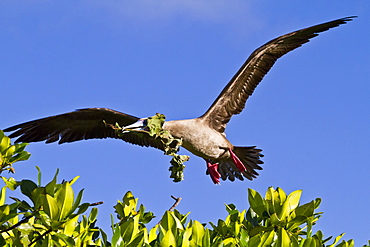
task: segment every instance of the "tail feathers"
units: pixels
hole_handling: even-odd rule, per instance
[[[262,149],[258,149],[254,146],[251,147],[234,147],[233,151],[240,160],[244,165],[246,169],[244,172],[240,172],[235,165],[231,160],[224,160],[219,163],[219,172],[221,175],[221,179],[225,180],[228,179],[232,181],[236,178],[243,181],[245,177],[249,180],[253,180],[255,178],[259,175],[255,170],[260,170],[264,169],[259,165],[265,163],[260,159],[265,155],[261,154]]]

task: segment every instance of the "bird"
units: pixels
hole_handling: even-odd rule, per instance
[[[220,179],[232,181],[248,179],[253,180],[259,175],[257,171],[262,169],[262,150],[254,146],[235,146],[226,138],[225,129],[232,116],[241,113],[245,106],[247,101],[263,78],[269,71],[277,60],[284,55],[308,42],[320,33],[353,20],[357,16],[351,16],[323,23],[289,33],[276,38],[266,43],[253,51],[241,67],[228,83],[205,113],[200,117],[192,119],[165,121],[162,128],[167,131],[173,136],[182,140],[182,146],[196,156],[203,158],[206,162],[206,172],[215,184],[220,184]],[[97,138],[116,138],[132,144],[164,150],[164,143],[146,133],[139,135],[127,130],[144,129],[147,123],[146,118],[141,118],[106,108],[85,108],[62,114],[43,118],[15,125],[5,129],[4,132],[12,132],[8,137],[13,138],[17,137],[16,142],[38,142],[43,141],[50,143],[58,141],[59,144]],[[116,123],[120,126],[124,126],[120,135],[112,128],[108,127],[105,123]]]

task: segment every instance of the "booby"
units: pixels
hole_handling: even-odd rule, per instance
[[[162,129],[169,131],[174,137],[182,139],[182,146],[193,154],[204,159],[207,165],[207,172],[215,184],[219,183],[220,179],[224,180],[228,179],[232,181],[236,178],[242,180],[246,179],[251,180],[259,175],[256,170],[262,170],[261,164],[263,164],[261,150],[254,146],[248,147],[241,147],[232,145],[225,135],[225,128],[233,115],[241,113],[245,106],[247,100],[252,94],[257,86],[279,58],[302,45],[320,33],[351,21],[356,16],[351,16],[309,27],[283,35],[268,42],[254,51],[229,82],[206,112],[198,118],[182,120],[166,121]],[[16,142],[36,142],[43,141],[50,143],[58,141],[58,144],[96,138],[117,138],[132,144],[160,149],[164,149],[162,142],[144,133],[139,136],[126,129],[145,128],[145,119],[140,118],[106,108],[86,108],[67,113],[26,122],[7,128],[3,131],[15,131],[8,136],[12,138],[17,137]],[[117,123],[121,126],[126,126],[123,130],[124,134],[118,135],[116,131],[109,127],[104,123]]]

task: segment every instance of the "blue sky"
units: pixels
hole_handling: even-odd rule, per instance
[[[18,123],[89,107],[106,107],[140,117],[151,116],[158,112],[166,115],[169,120],[197,117],[204,113],[252,51],[273,38],[295,30],[343,17],[359,15],[354,21],[323,33],[304,46],[286,55],[278,61],[248,101],[245,111],[231,120],[226,131],[228,138],[234,145],[244,146],[257,145],[264,153],[264,169],[255,181],[224,182],[217,187],[205,173],[205,161],[193,155],[185,170],[185,180],[176,184],[170,179],[168,170],[170,158],[157,150],[130,145],[118,140],[91,140],[62,145],[33,143],[26,149],[32,153],[31,159],[16,166],[15,179],[36,179],[36,165],[42,169],[44,183],[51,179],[58,167],[61,179],[69,179],[81,175],[74,189],[85,189],[84,202],[104,201],[99,210],[98,225],[109,231],[109,214],[114,211],[112,206],[130,189],[149,210],[160,216],[173,204],[170,194],[183,199],[178,208],[182,213],[191,212],[190,217],[205,223],[226,217],[224,203],[235,203],[239,209],[248,208],[247,188],[252,188],[263,194],[269,186],[280,187],[289,193],[298,189],[303,189],[302,203],[318,197],[323,199],[321,209],[324,213],[317,226],[327,236],[346,232],[345,239],[354,238],[358,246],[365,244],[370,237],[369,181],[370,122],[369,43],[370,3],[366,1],[336,2],[311,1],[306,3],[291,1],[189,1],[89,1],[76,2],[54,1],[1,1],[0,6],[0,73],[1,89],[0,128],[4,128]]]

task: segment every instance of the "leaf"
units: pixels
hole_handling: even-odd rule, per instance
[[[176,226],[174,218],[172,216],[170,211],[166,211],[162,218],[160,223],[164,230],[167,231],[172,230],[177,231]]]
[[[0,132],[0,153],[3,153],[8,147],[9,149],[10,143],[10,138],[6,136],[5,135],[3,131],[1,129]]]
[[[208,247],[212,246],[210,244],[210,236],[209,229],[206,228],[204,232],[204,234],[202,242],[202,247]]]
[[[271,244],[272,244],[274,240],[275,232],[273,230],[269,230],[271,231],[264,232],[261,238],[261,244],[259,245],[264,246],[271,246]]]
[[[264,212],[266,211],[265,202],[261,195],[257,192],[254,190],[249,188],[248,191],[248,200],[251,208],[255,213],[261,217],[262,217]]]
[[[175,237],[171,230],[168,230],[164,235],[164,236],[161,241],[160,244],[161,247],[171,247],[169,246],[175,247],[177,246]]]
[[[40,169],[37,165],[36,168],[38,172],[38,176],[37,183],[40,188],[41,186],[41,180],[42,174]]]
[[[192,233],[192,228],[187,228],[183,233],[182,238],[182,242],[181,246],[184,247],[189,247],[190,245],[190,240]]]
[[[202,244],[202,240],[204,235],[204,228],[202,224],[198,221],[193,221],[192,228],[192,238],[191,243],[196,245],[200,245]]]
[[[54,243],[59,242],[58,240],[59,240],[65,243],[66,244],[68,245],[66,246],[72,247],[76,246],[74,241],[72,237],[67,236],[64,234],[58,233],[56,233],[52,235],[52,237],[54,241]]]
[[[160,225],[155,225],[149,232],[149,240],[148,238],[149,243],[150,243],[155,240],[157,239],[157,235],[156,232],[159,226]]]
[[[333,244],[332,244],[327,247],[334,247],[345,234],[346,233],[343,233],[341,234],[335,238]]]
[[[54,177],[51,182],[48,183],[45,187],[45,189],[46,193],[50,195],[50,196],[54,196],[54,194],[56,190],[56,186],[57,178],[59,171],[59,169],[57,169],[55,174]]]
[[[77,213],[78,215],[82,214],[90,207],[90,203],[84,203],[80,205]]]
[[[147,126],[149,129],[149,134],[150,136],[154,136],[158,134],[158,133],[162,131],[162,127],[165,121],[165,115],[157,113],[156,115],[148,118],[147,121]]]
[[[81,176],[77,176],[70,181],[69,182],[70,185],[73,185],[80,177]]]
[[[138,225],[139,227],[138,221],[138,217],[134,217],[125,222],[121,225],[120,226],[121,235],[125,243],[129,243],[132,239],[133,240],[138,231]]]
[[[113,230],[112,242],[112,246],[118,247],[123,246],[124,242],[123,243],[123,238],[122,238],[119,226],[116,226]]]
[[[124,196],[123,201],[125,205],[124,210],[124,216],[136,215],[137,201],[138,201],[134,196],[131,191],[128,191]]]
[[[6,186],[2,187],[0,194],[0,206],[4,205],[5,204],[6,196]]]
[[[11,177],[7,179],[8,178],[2,177],[3,180],[8,188],[13,191],[19,186],[21,182],[17,182],[14,178]]]
[[[179,229],[183,230],[184,228],[180,220],[175,216],[173,212],[169,211],[166,211],[162,218],[160,225],[163,227],[165,231],[172,230],[172,231],[175,235],[177,233],[177,229]]]
[[[261,237],[260,235],[256,235],[254,236],[249,239],[248,246],[252,247],[256,246],[260,246],[261,241]]]
[[[75,200],[70,212],[68,213],[70,214],[74,212],[76,210],[80,203],[82,199],[84,189],[83,189],[81,190],[80,190]]]
[[[296,208],[295,212],[297,216],[301,215],[302,216],[309,217],[313,216],[315,207],[315,203],[316,202],[312,201],[308,203],[307,203]]]
[[[276,247],[285,247],[290,246],[290,240],[289,236],[285,230],[284,228],[280,228],[278,232],[278,238],[276,242]]]
[[[59,209],[58,204],[55,198],[51,196],[48,194],[46,194],[45,197],[46,201],[44,201],[43,206],[44,211],[48,214],[51,220],[58,220],[59,218]]]
[[[35,202],[36,201],[32,199],[32,192],[38,187],[33,181],[29,180],[22,180],[20,186],[21,192],[28,197],[33,201]]]
[[[96,221],[98,213],[98,208],[94,207],[95,208],[92,208],[88,219],[90,223],[92,223]]]
[[[283,206],[280,213],[279,212],[278,216],[280,220],[285,220],[285,219],[292,211],[296,209],[299,204],[300,199],[302,192],[302,190],[298,190],[293,192],[286,198],[286,200],[283,204]]]
[[[60,208],[60,211],[59,220],[62,220],[69,216],[72,212],[71,211],[73,204],[74,196],[74,192],[69,182],[64,182],[61,187],[55,194],[56,201]]]

